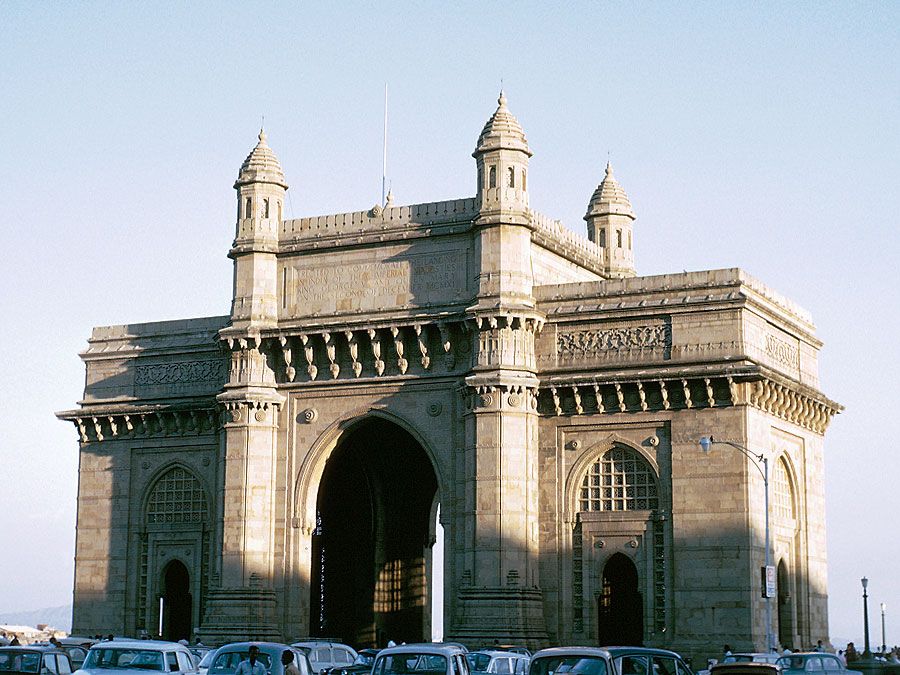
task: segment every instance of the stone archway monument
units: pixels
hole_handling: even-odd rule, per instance
[[[379,204],[368,210],[294,219],[283,218],[287,181],[264,132],[238,172],[232,308],[229,316],[94,329],[86,351],[87,385],[79,408],[59,414],[76,425],[81,450],[74,631],[139,633],[154,616],[159,561],[176,554],[190,572],[196,630],[204,640],[279,639],[329,632],[361,645],[429,637],[432,581],[444,580],[444,637],[471,643],[596,643],[606,560],[629,560],[628,575],[609,576],[634,604],[632,632],[650,643],[692,652],[712,640],[761,650],[765,638],[759,569],[763,556],[762,484],[738,455],[700,455],[695,441],[709,433],[786,458],[802,485],[821,485],[823,436],[830,417],[841,408],[817,390],[817,340],[809,315],[737,268],[640,278],[634,268],[634,210],[610,167],[587,203],[587,239],[530,208],[529,142],[503,95],[475,143],[474,197],[409,205]],[[796,582],[804,600],[796,622],[808,643],[827,635],[823,495],[813,491],[799,496]],[[165,509],[198,515],[195,523],[174,517],[145,527],[142,497],[156,476],[176,461],[195,487],[167,483]],[[440,571],[430,561],[438,503],[446,556]],[[201,493],[211,495],[206,511],[189,504]]]

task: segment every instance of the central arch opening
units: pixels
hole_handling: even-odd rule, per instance
[[[643,606],[642,597],[638,589],[638,574],[634,563],[626,556],[620,553],[615,553],[604,566],[602,591],[598,601],[598,638],[600,646],[614,645],[643,646]]]
[[[312,540],[311,631],[313,635],[338,637],[351,644],[383,646],[388,642],[417,642],[431,640],[429,582],[432,577],[430,549],[433,541],[432,511],[437,491],[437,479],[427,453],[408,431],[386,420],[372,417],[352,427],[339,442],[326,463],[317,497],[317,521]]]

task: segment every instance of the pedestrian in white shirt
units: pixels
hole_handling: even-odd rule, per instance
[[[259,652],[259,647],[255,645],[250,645],[248,659],[241,662],[235,670],[235,675],[268,675],[265,666],[258,660]]]

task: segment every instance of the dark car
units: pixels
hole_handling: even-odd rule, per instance
[[[72,665],[69,657],[66,652],[51,646],[30,646],[12,646],[0,647],[0,673],[13,673],[55,675],[65,675],[72,672]]]
[[[713,665],[709,671],[710,675],[781,675],[781,667],[775,663],[747,659],[741,660],[729,661]]]
[[[358,650],[356,657],[351,665],[336,666],[324,672],[328,675],[367,675],[372,669],[376,657],[380,650],[371,648]]]

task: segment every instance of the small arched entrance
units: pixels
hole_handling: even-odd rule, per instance
[[[600,646],[620,645],[635,646],[643,646],[643,603],[642,596],[638,589],[638,574],[634,563],[626,556],[617,552],[607,562],[603,571],[602,590],[598,600],[598,642]]]
[[[339,637],[351,644],[382,646],[388,641],[418,642],[431,640],[431,622],[428,593],[432,574],[429,551],[433,502],[437,491],[437,480],[429,456],[412,435],[398,425],[374,416],[352,427],[340,440],[326,463],[317,495],[317,520],[312,543],[312,569],[310,630],[313,635]]]
[[[780,560],[777,569],[778,635],[779,643],[786,648],[794,649],[794,615],[789,576],[785,562]]]
[[[164,640],[176,641],[182,639],[190,640],[191,636],[192,614],[192,602],[189,573],[185,565],[177,560],[172,560],[164,569],[163,574],[162,593],[163,605],[162,636]]]

